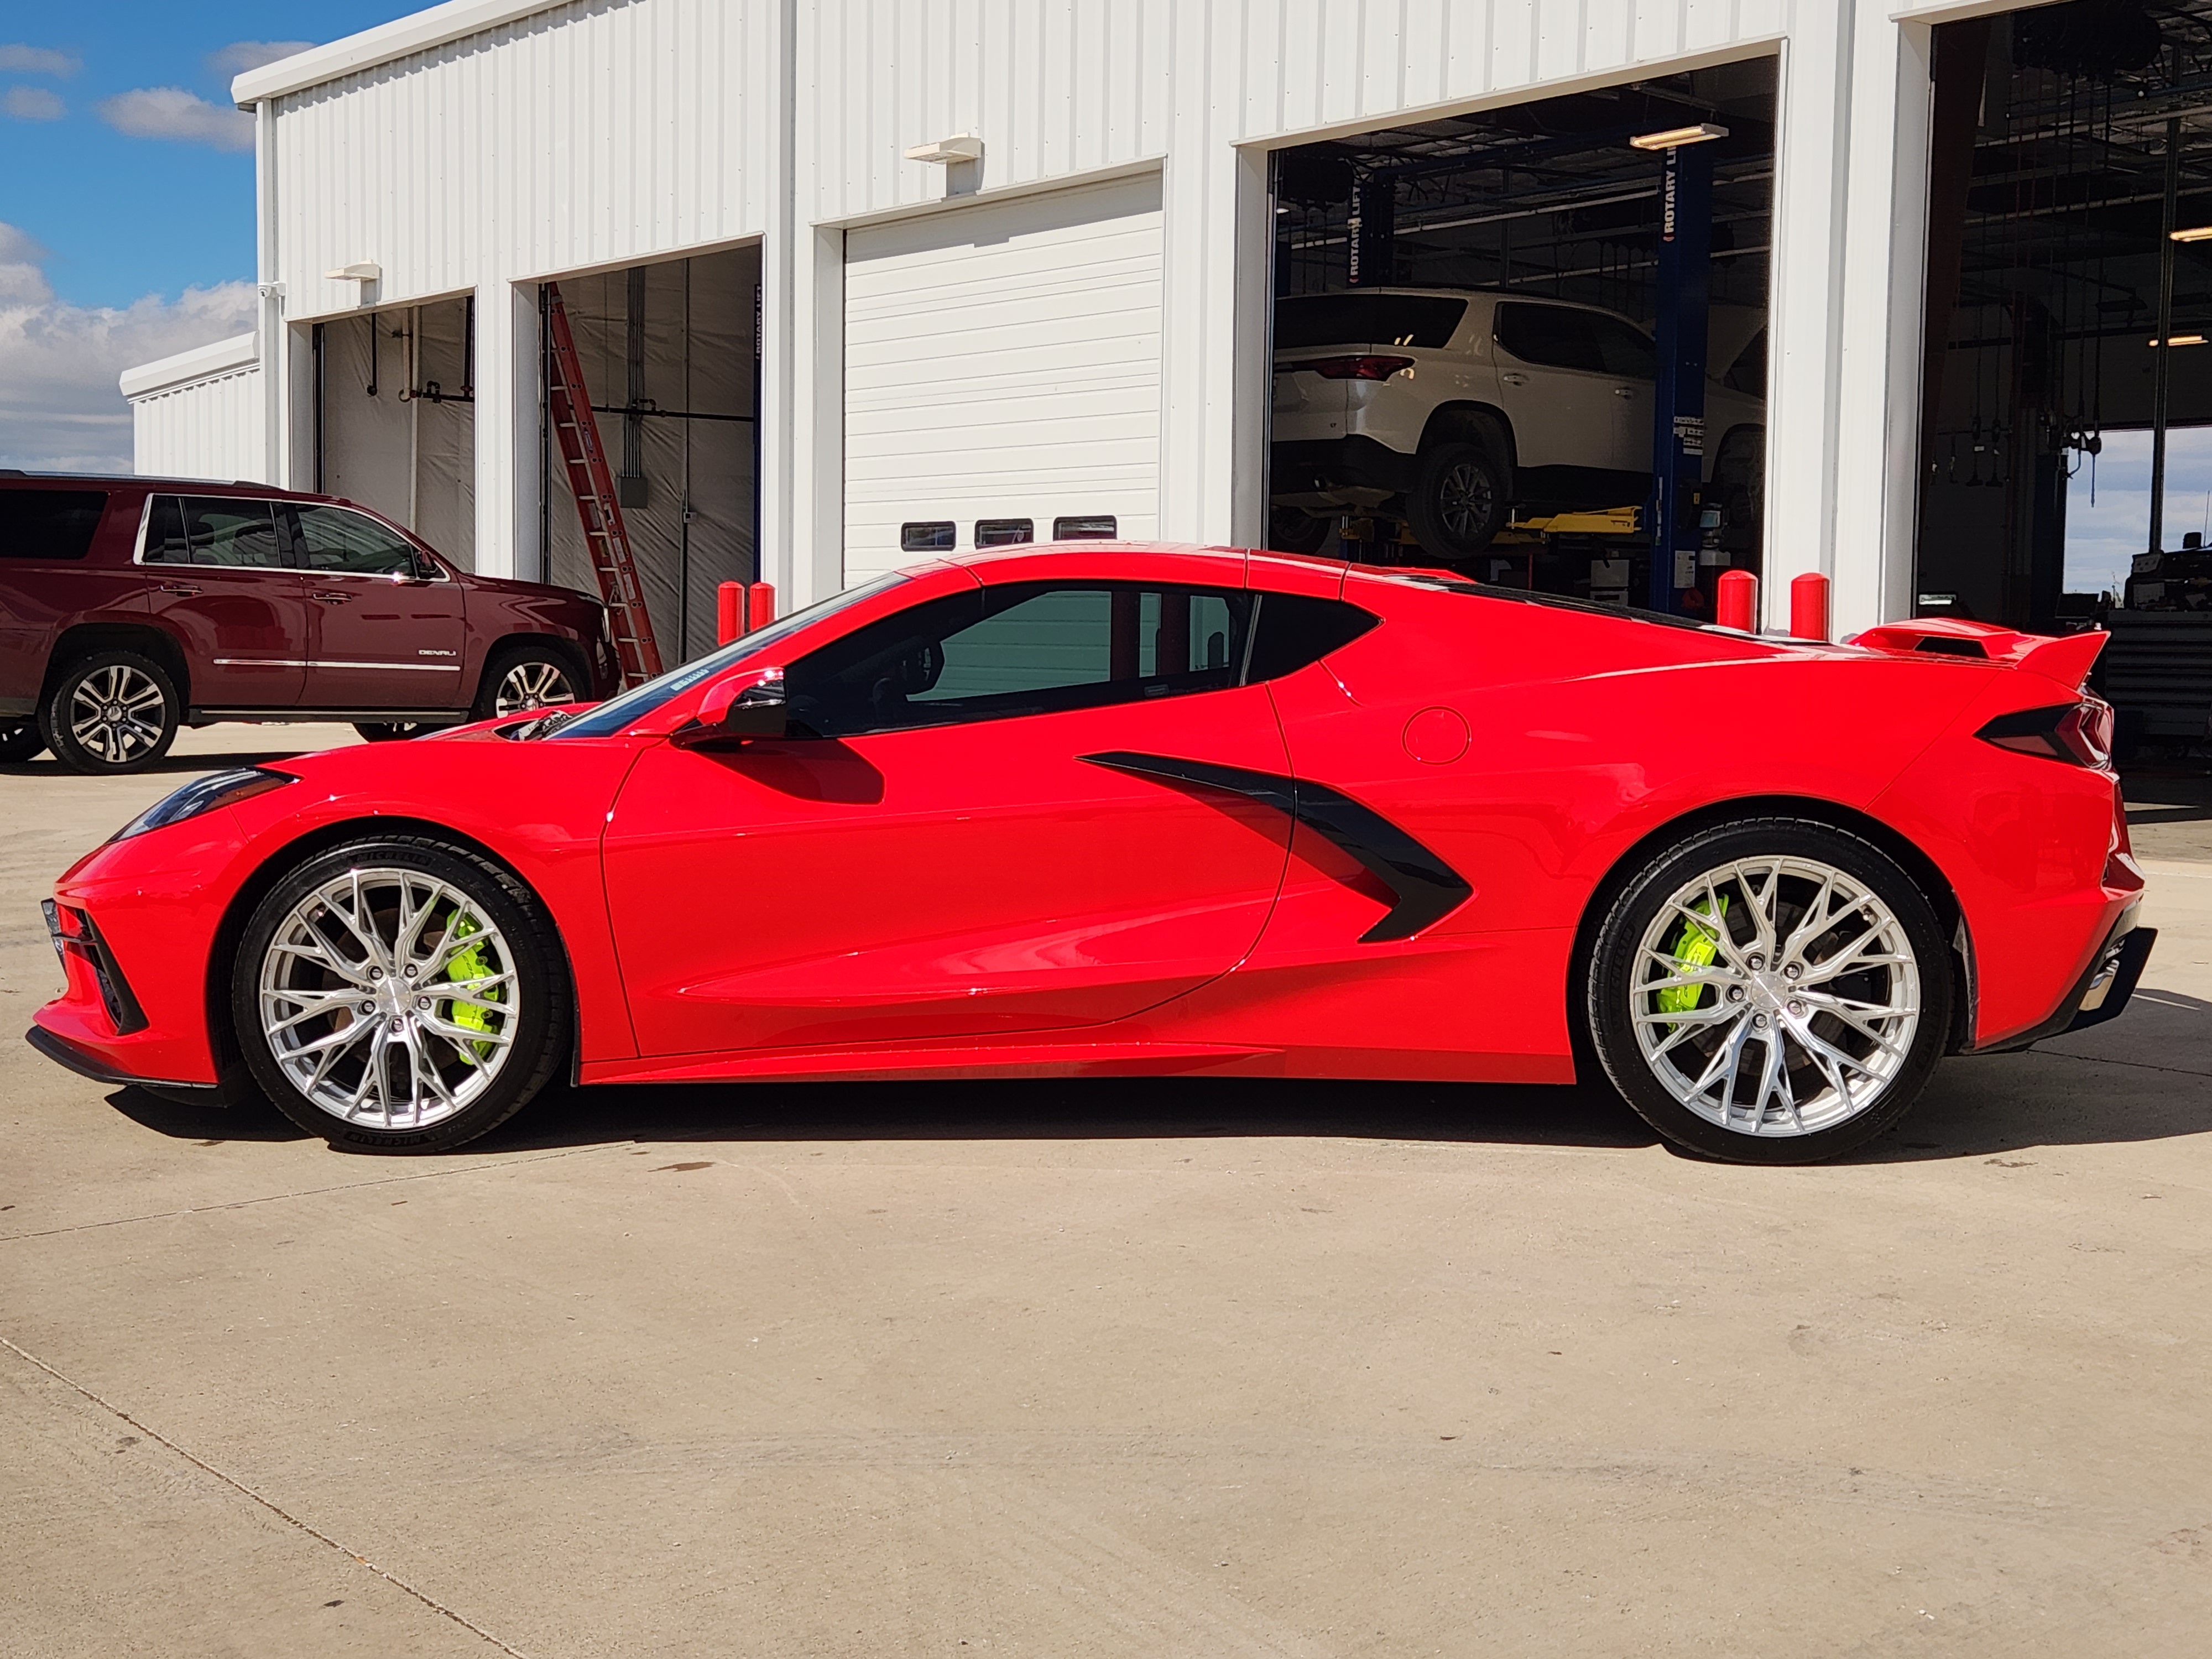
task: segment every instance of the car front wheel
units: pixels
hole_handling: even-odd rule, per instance
[[[1414,485],[1407,498],[1407,518],[1415,538],[1430,557],[1446,562],[1473,557],[1486,549],[1508,520],[1510,486],[1505,469],[1491,449],[1473,441],[1450,441],[1432,445],[1419,459]]]
[[[231,1005],[235,1036],[256,1082],[292,1121],[345,1150],[412,1153],[441,1152],[489,1131],[538,1094],[568,1053],[573,1015],[553,926],[533,895],[509,873],[471,850],[427,838],[368,838],[322,854],[286,875],[264,896],[246,927],[232,973]]]
[[[1669,1140],[1708,1156],[1735,1162],[1784,1164],[1816,1162],[1857,1146],[1899,1121],[1926,1082],[1946,1044],[1953,992],[1948,945],[1933,911],[1917,885],[1884,852],[1856,836],[1815,822],[1772,817],[1703,831],[1659,854],[1632,878],[1607,914],[1596,942],[1587,991],[1589,1030],[1607,1073],[1632,1106]]]
[[[167,755],[182,723],[183,708],[177,689],[166,671],[151,659],[127,650],[99,651],[74,663],[59,676],[40,710],[40,726],[45,744],[66,768],[82,774],[128,774],[142,770]]]
[[[514,649],[495,659],[484,674],[473,714],[480,720],[577,702],[580,695],[574,668],[562,653],[550,647],[531,646]]]

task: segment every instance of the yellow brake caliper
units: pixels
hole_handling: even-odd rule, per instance
[[[464,981],[488,976],[494,971],[481,942],[466,947],[449,958],[442,972],[447,981]],[[471,1003],[447,1001],[444,1016],[456,1026],[491,1036],[496,1034],[488,1010]],[[457,908],[448,923],[451,937],[466,938],[483,932],[482,923]],[[456,1046],[456,1051],[473,1064],[489,1059],[494,1045],[488,1042]],[[495,1003],[503,1000],[499,987],[486,987],[470,992],[471,995]]]
[[[1674,960],[1680,969],[1702,969],[1711,966],[1718,953],[1718,927],[1686,920],[1673,947]],[[1656,1012],[1663,1013],[1685,1013],[1697,1009],[1705,987],[1698,984],[1665,988],[1656,992]],[[1719,916],[1725,917],[1729,902],[1724,895],[1719,897]],[[1705,902],[1702,901],[1692,908],[1700,915],[1712,914]]]

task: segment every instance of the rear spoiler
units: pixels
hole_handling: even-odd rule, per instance
[[[1865,630],[1846,642],[1859,647],[1893,654],[1943,655],[1996,663],[2045,677],[2069,690],[2079,690],[2109,636],[2101,629],[2060,636],[2035,635],[1992,624],[1957,618],[1935,617],[1884,624]]]

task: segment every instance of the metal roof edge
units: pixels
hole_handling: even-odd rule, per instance
[[[441,4],[240,74],[231,83],[232,98],[240,107],[305,90],[338,78],[482,33],[536,13],[554,9],[567,0],[448,0]]]
[[[258,336],[252,331],[123,370],[118,377],[119,390],[126,398],[136,398],[201,379],[245,368],[258,367]]]

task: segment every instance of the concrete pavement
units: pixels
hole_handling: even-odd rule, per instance
[[[400,1164],[334,1154],[264,1110],[190,1110],[82,1081],[0,1040],[0,1644],[20,1655],[1032,1655],[2196,1654],[2212,1610],[2212,1447],[2203,1371],[2212,1345],[2212,864],[2191,861],[2187,818],[2161,820],[2151,902],[2162,939],[2137,1005],[2122,1021],[2025,1055],[1947,1062],[1915,1115],[1863,1158],[1813,1170],[1721,1169],[1672,1155],[1598,1091],[1157,1083],[697,1089],[558,1094],[453,1158]],[[70,858],[209,757],[343,732],[225,727],[189,735],[169,776],[98,782],[9,768],[9,836],[0,843],[0,1017],[19,1030],[58,980],[34,900]]]

